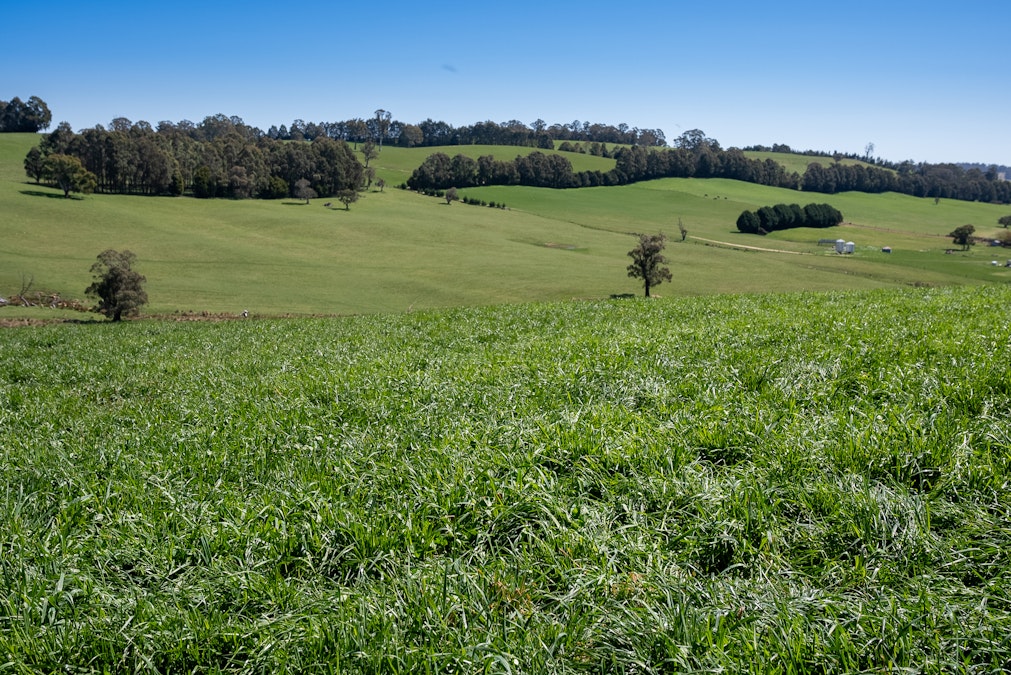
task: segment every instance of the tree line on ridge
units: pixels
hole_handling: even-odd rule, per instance
[[[85,182],[99,192],[239,198],[276,198],[296,195],[298,181],[307,181],[316,194],[327,197],[368,184],[375,172],[359,161],[349,144],[414,146],[503,145],[537,148],[532,152],[506,161],[489,155],[474,159],[441,151],[429,156],[407,181],[408,188],[423,190],[472,187],[479,185],[520,185],[560,188],[618,185],[665,177],[725,178],[828,195],[846,191],[903,193],[914,196],[1011,204],[1011,182],[1001,179],[995,167],[965,169],[956,164],[890,163],[865,156],[866,164],[844,164],[836,154],[832,163],[812,162],[801,175],[770,159],[751,159],[740,148],[725,149],[698,129],[683,133],[669,145],[662,130],[576,121],[549,125],[540,119],[528,125],[513,119],[502,124],[489,121],[458,127],[429,119],[414,125],[395,120],[388,111],[380,109],[370,118],[316,123],[299,120],[263,131],[234,116],[211,115],[199,123],[162,121],[156,126],[122,118],[75,133],[64,121],[25,157],[25,172],[37,181],[52,180],[53,154],[65,167],[75,159],[89,176]],[[16,98],[0,102],[0,131],[47,129],[52,118],[44,101],[33,96],[25,103]],[[556,147],[614,158],[614,169],[575,172],[566,156],[542,152]],[[774,145],[772,151],[793,152],[788,146]]]

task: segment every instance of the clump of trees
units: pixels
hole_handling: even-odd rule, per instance
[[[825,166],[819,163],[810,163],[801,180],[801,190],[831,194],[848,191],[879,193],[889,191],[925,198],[1004,203],[1011,203],[1011,182],[999,179],[998,173],[994,167],[984,172],[975,167],[967,170],[956,164],[916,164],[909,161],[884,167],[836,163]]]
[[[97,261],[90,267],[95,281],[85,290],[88,296],[97,298],[98,303],[93,310],[116,322],[121,321],[124,316],[135,316],[139,313],[140,307],[149,301],[143,284],[147,279],[132,268],[137,258],[131,251],[125,250],[121,252],[108,248],[97,256]]]
[[[200,198],[304,198],[310,189],[320,197],[330,197],[345,189],[358,189],[363,185],[364,169],[347,143],[327,137],[317,138],[310,142],[283,142],[270,139],[238,118],[219,116],[207,117],[201,124],[161,122],[156,129],[146,122],[134,123],[124,118],[115,118],[108,129],[100,125],[76,134],[65,121],[42,139],[25,160],[26,174],[37,180],[53,179],[43,168],[51,157],[63,155],[74,158],[94,177],[94,191],[107,193],[155,195],[190,195]]]
[[[37,96],[31,96],[26,102],[15,96],[9,101],[0,101],[0,132],[22,132],[35,133],[46,129],[50,126],[52,118],[51,113],[46,103]]]
[[[770,151],[766,146],[724,149],[698,129],[685,132],[668,146],[663,130],[585,122],[547,124],[541,118],[528,125],[516,120],[499,123],[489,121],[458,127],[429,119],[414,125],[391,119],[386,111],[379,110],[372,119],[354,119],[341,122],[309,123],[296,119],[290,127],[271,127],[266,136],[281,140],[310,140],[324,135],[357,144],[369,141],[382,145],[383,138],[402,147],[489,144],[553,149],[558,143],[561,150],[615,158],[620,164],[613,172],[586,171],[560,181],[538,176],[537,180],[553,187],[578,187],[621,184],[662,177],[721,177],[774,186],[830,194],[845,191],[883,192],[893,191],[914,196],[1011,203],[1011,182],[1000,180],[996,166],[983,169],[952,164],[896,163],[870,157],[866,149],[863,155],[793,150],[787,145],[775,144],[770,150],[834,159],[830,166],[812,162],[802,176],[788,170],[772,159],[748,159],[744,150]],[[506,168],[505,173],[484,184],[529,184]],[[861,160],[864,164],[842,164],[844,158]],[[631,146],[607,150],[606,144]],[[425,187],[420,179],[416,190]]]
[[[957,227],[946,236],[952,237],[954,244],[961,246],[963,251],[968,250],[970,246],[974,244],[974,240],[973,236],[976,228],[970,224],[966,224]]]
[[[342,189],[359,189],[373,175],[368,164],[385,143],[404,147],[488,144],[554,149],[557,142],[563,150],[614,158],[615,169],[574,172],[566,157],[538,151],[509,161],[435,153],[407,182],[414,190],[462,188],[478,185],[521,185],[562,188],[620,185],[663,177],[725,178],[790,189],[832,194],[843,191],[894,192],[924,197],[1011,203],[1011,182],[1000,180],[996,166],[984,170],[951,164],[934,165],[907,161],[897,164],[864,156],[871,164],[811,163],[802,176],[772,159],[751,159],[739,148],[724,149],[698,128],[683,133],[669,145],[662,130],[583,122],[550,125],[539,119],[527,125],[516,120],[500,123],[487,121],[460,127],[429,119],[414,125],[395,120],[389,112],[379,108],[371,118],[317,123],[297,119],[289,126],[271,126],[267,132],[244,124],[240,117],[212,116],[201,122],[160,122],[155,129],[148,123],[116,118],[108,128],[100,126],[75,134],[64,124],[43,141],[42,154],[70,154],[97,177],[97,191],[140,194],[191,194],[198,197],[269,198],[292,196],[296,180],[307,179],[319,196],[330,197]],[[37,100],[29,125],[47,129],[51,118],[43,102]],[[5,104],[5,112],[33,107],[15,100]],[[362,152],[365,166],[354,160],[354,151]],[[788,152],[790,147],[775,145],[772,150]],[[9,113],[10,119],[25,119],[25,115]],[[809,155],[830,156],[806,150]]]
[[[563,155],[535,151],[509,161],[497,160],[492,156],[482,156],[475,160],[462,154],[453,157],[441,152],[431,155],[412,174],[406,185],[415,190],[444,189],[454,185],[461,188],[479,185],[521,185],[537,187],[570,188],[618,185],[665,177],[727,178],[780,187],[796,188],[800,177],[772,160],[751,160],[738,149],[723,151],[717,142],[697,129],[680,135],[673,148],[648,147],[640,145],[619,148],[610,153],[615,159],[615,168],[606,172],[595,170],[574,172],[570,160]]]
[[[667,144],[663,130],[632,127],[624,123],[616,125],[575,120],[569,123],[548,124],[542,119],[526,124],[515,119],[499,123],[487,121],[456,127],[445,122],[428,119],[413,125],[393,118],[390,112],[379,108],[370,118],[356,118],[332,122],[307,122],[298,118],[289,125],[271,126],[264,135],[277,140],[310,140],[325,136],[355,144],[371,141],[382,147],[384,141],[403,147],[487,144],[553,149],[556,141],[572,143],[584,143],[593,150],[593,144],[605,143],[661,147]]]
[[[628,277],[641,279],[644,287],[645,297],[650,297],[651,289],[664,281],[671,281],[672,275],[667,265],[669,261],[663,254],[666,242],[666,237],[662,232],[654,235],[640,234],[638,245],[627,253],[634,261],[627,267]]]
[[[736,222],[739,231],[754,234],[767,234],[774,231],[800,227],[824,228],[839,225],[844,219],[840,211],[828,204],[817,204],[813,203],[802,207],[796,204],[778,204],[774,206],[764,206],[755,211],[743,211]]]
[[[33,165],[32,173],[38,182],[40,177],[50,181],[63,190],[65,197],[69,198],[71,192],[78,192],[88,194],[94,192],[97,182],[96,175],[84,168],[79,159],[70,155],[60,154],[53,154],[42,160],[36,172]],[[26,170],[28,170],[28,159],[26,159]]]

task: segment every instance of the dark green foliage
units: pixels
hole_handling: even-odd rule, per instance
[[[617,185],[663,177],[725,178],[778,187],[830,193],[846,190],[870,192],[894,191],[917,196],[1011,203],[1011,182],[998,180],[996,171],[966,170],[957,165],[889,164],[878,158],[875,166],[834,163],[828,167],[813,162],[802,177],[772,159],[751,160],[738,148],[725,149],[698,129],[685,132],[668,147],[663,131],[576,121],[548,126],[540,121],[531,128],[515,120],[500,125],[491,121],[460,127],[429,119],[416,125],[393,120],[381,109],[375,118],[316,123],[295,120],[290,127],[273,125],[267,133],[244,124],[239,117],[211,116],[199,124],[162,122],[155,131],[149,124],[117,118],[107,130],[99,126],[76,135],[67,127],[56,146],[51,138],[42,139],[42,153],[70,153],[79,157],[86,168],[97,176],[99,191],[147,194],[176,194],[178,186],[173,173],[177,166],[186,187],[192,184],[196,166],[210,166],[215,189],[201,194],[235,198],[272,193],[267,184],[270,177],[282,177],[290,185],[315,166],[314,188],[324,197],[361,185],[363,168],[346,142],[367,143],[389,139],[404,147],[483,144],[508,145],[552,150],[559,141],[565,150],[615,158],[617,167],[609,172],[589,171],[574,173],[559,165],[518,166],[514,160],[492,167],[480,166],[476,180],[471,166],[456,167],[454,179],[421,171],[411,188],[519,184],[563,188]],[[241,165],[245,176],[236,181],[233,169]],[[363,145],[365,164],[375,155]],[[323,147],[332,143],[345,147],[338,151]],[[49,125],[48,109],[38,119]],[[611,153],[606,143],[624,145]],[[300,146],[321,145],[310,152]],[[827,153],[804,152],[820,157]]]
[[[46,103],[36,96],[32,96],[25,102],[16,96],[9,101],[0,101],[0,132],[21,132],[34,133],[44,130],[49,127],[52,119],[51,113]]]
[[[125,316],[135,316],[139,313],[140,307],[148,302],[147,294],[143,287],[146,278],[132,268],[137,256],[127,250],[120,252],[110,249],[99,254],[97,262],[92,265],[91,270],[95,280],[86,290],[87,295],[97,298],[99,302],[94,311],[98,312],[117,322]]]
[[[844,220],[841,212],[827,204],[810,204],[802,208],[798,205],[778,204],[772,207],[765,206],[758,209],[754,212],[748,211],[742,212],[737,221],[738,230],[745,233],[766,234],[773,231],[799,227],[811,227],[822,228],[838,225]]]
[[[804,211],[806,226],[811,227],[829,227],[841,224],[843,221],[843,216],[840,211],[828,204],[815,204],[811,203],[804,207]]]
[[[669,261],[663,254],[666,242],[666,236],[661,233],[655,235],[639,234],[639,244],[627,254],[634,262],[627,267],[628,277],[641,279],[644,287],[645,297],[651,297],[651,288],[661,284],[664,280],[669,281],[673,278],[667,265]]]
[[[198,198],[211,198],[217,196],[217,184],[214,180],[210,168],[205,165],[196,169],[193,175],[192,182],[193,195]]]
[[[260,195],[264,199],[281,199],[289,196],[289,184],[282,178],[275,176],[268,181]]]
[[[451,159],[443,153],[436,153],[428,157],[419,168],[414,171],[408,181],[409,188],[421,191],[428,189],[444,189],[455,186],[468,187],[479,185],[514,184],[557,188],[576,187],[578,179],[573,173],[570,161],[562,155],[541,153],[536,151],[524,156],[519,156],[512,162],[500,162],[489,156],[482,156],[476,161],[463,155],[458,155]]]
[[[24,161],[25,172],[30,178],[34,179],[36,183],[40,182],[45,173],[45,159],[37,145],[30,149]]]
[[[948,236],[952,238],[954,244],[961,246],[963,250],[968,250],[970,246],[974,243],[973,238],[975,228],[972,224],[967,224],[956,227]]]
[[[966,170],[955,164],[913,164],[908,162],[886,168],[861,164],[848,164],[834,162],[826,166],[816,163],[811,163],[801,180],[802,190],[831,194],[847,191],[874,193],[892,191],[919,197],[946,198],[974,201],[1007,203],[1011,202],[1011,182],[998,180],[996,174],[986,175],[976,169]]]
[[[172,175],[172,181],[169,189],[169,193],[174,196],[179,196],[183,194],[185,189],[185,182],[181,172],[176,170]]]
[[[757,215],[761,224],[761,229],[767,233],[778,229],[779,217],[774,208],[769,206],[763,206],[756,211],[756,215]]]
[[[746,233],[759,234],[761,227],[761,220],[755,212],[745,210],[742,212],[738,219],[736,224],[739,231]]]
[[[282,142],[263,137],[236,118],[208,117],[199,125],[174,125],[165,121],[156,130],[144,122],[133,123],[121,118],[114,120],[109,130],[98,127],[76,134],[64,123],[42,139],[39,148],[42,155],[67,154],[77,158],[96,178],[96,189],[101,192],[147,194],[182,194],[189,190],[195,197],[278,198],[281,182],[291,187],[301,177],[311,175],[314,189],[322,196],[331,196],[343,188],[356,188],[362,184],[364,168],[346,143],[322,136],[311,141]]]
[[[62,190],[65,197],[69,197],[70,192],[79,192],[87,194],[93,192],[96,186],[96,176],[85,169],[77,158],[69,155],[59,154],[52,154],[45,159],[42,165],[41,174],[44,178],[50,181]]]
[[[452,174],[452,160],[444,153],[439,152],[428,156],[421,165],[412,174],[407,183],[408,187],[415,190],[444,189],[455,184],[454,178]]]

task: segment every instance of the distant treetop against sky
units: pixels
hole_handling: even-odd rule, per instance
[[[53,112],[53,125],[66,120],[76,131],[120,117],[151,122],[193,120],[221,113],[265,129],[300,119],[319,122],[370,116],[379,107],[408,124],[431,118],[458,126],[486,120],[561,123],[577,120],[663,129],[669,140],[698,127],[725,147],[783,143],[795,148],[860,153],[873,142],[876,155],[892,161],[1011,163],[1011,74],[1001,57],[1011,19],[1011,2],[968,0],[957,3],[855,0],[847,3],[641,0],[483,3],[455,0],[429,5],[393,0],[375,4],[232,2],[131,3],[108,0],[86,3],[57,0],[40,7],[16,2],[4,8],[0,42],[5,45],[0,81],[0,98],[40,96]]]

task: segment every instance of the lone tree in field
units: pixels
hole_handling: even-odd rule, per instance
[[[86,290],[87,295],[96,297],[99,301],[94,310],[117,322],[125,316],[134,316],[138,314],[140,307],[148,302],[147,295],[142,286],[147,279],[132,268],[136,258],[135,254],[127,250],[121,252],[109,249],[99,254],[97,262],[92,265],[91,270],[95,280]]]
[[[352,189],[345,189],[338,191],[337,196],[338,200],[345,205],[345,210],[349,210],[350,204],[355,202],[359,199],[359,195],[357,191]]]
[[[948,236],[952,237],[954,244],[962,246],[963,251],[968,250],[970,246],[973,242],[972,237],[975,231],[975,227],[969,223],[955,228]]]
[[[627,253],[633,260],[632,264],[627,267],[629,277],[642,279],[646,297],[650,297],[650,289],[665,280],[672,281],[672,275],[669,268],[665,266],[669,261],[662,253],[666,242],[666,236],[662,233],[654,235],[639,234],[639,245]]]
[[[1007,229],[1011,224],[1011,215],[1007,215],[999,218],[997,223],[1001,225]]]
[[[455,187],[451,187],[445,191],[444,196],[447,205],[451,205],[453,201],[458,201],[459,199],[458,191]]]

